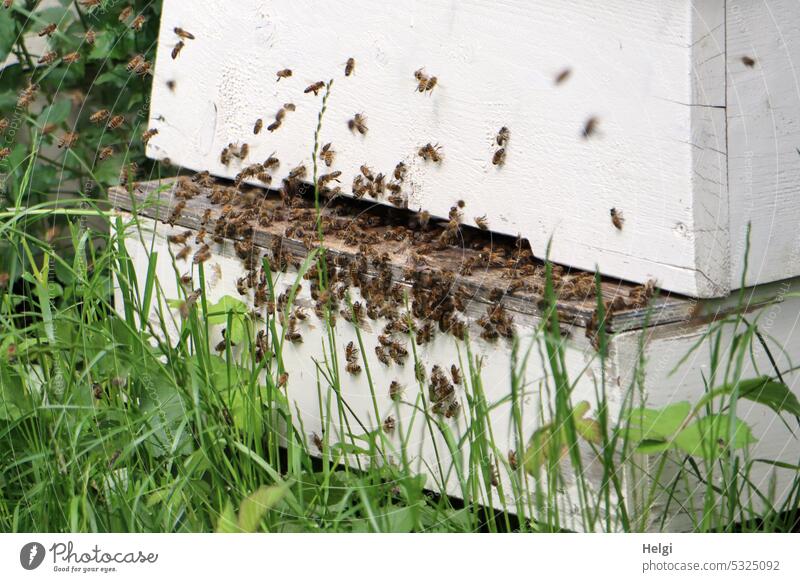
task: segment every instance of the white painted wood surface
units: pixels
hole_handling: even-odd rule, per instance
[[[554,261],[640,282],[655,278],[664,289],[697,296],[722,296],[730,289],[725,109],[724,1],[655,0],[590,3],[576,0],[508,1],[403,0],[378,6],[374,2],[320,3],[307,0],[238,0],[234,9],[220,0],[164,1],[150,122],[160,133],[149,143],[148,156],[231,178],[243,167],[237,161],[225,168],[219,161],[220,151],[230,143],[249,143],[251,164],[276,152],[282,163],[275,182],[300,162],[310,166],[312,143],[322,98],[302,92],[310,83],[335,79],[320,140],[333,143],[345,192],[362,163],[388,174],[401,159],[411,167],[405,190],[410,207],[446,217],[455,200],[466,200],[466,219],[486,215],[492,230],[530,238],[536,256],[543,257],[551,236]],[[261,117],[267,126],[286,101],[298,105],[276,132],[253,135],[254,122]],[[492,165],[495,135],[502,125],[512,132],[503,168]],[[440,165],[425,162],[414,154],[427,142],[440,144],[445,158]],[[440,81],[432,93],[418,94],[413,72],[421,67]],[[176,43],[175,25],[195,33],[176,60],[170,54]],[[367,115],[368,134],[355,136],[346,125],[357,111]],[[608,211],[618,207],[625,217],[624,230],[614,229]],[[583,140],[582,129],[590,117],[598,118],[597,134]],[[349,56],[356,59],[355,75],[344,77],[344,65]],[[554,77],[567,67],[573,72],[563,84],[555,85]],[[277,81],[276,71],[291,67],[294,76]]]
[[[710,357],[707,343],[695,352],[673,373],[677,364],[708,330],[707,325],[688,322],[614,334],[607,369],[610,418],[616,418],[633,379],[632,372],[638,362],[641,334],[646,332],[645,355],[647,361],[643,396],[646,406],[658,408],[681,401],[697,402],[704,392],[704,378],[708,378]],[[383,366],[372,351],[382,324],[369,322],[362,330],[362,336],[375,388],[381,418],[376,421],[366,374],[353,376],[343,373],[342,394],[369,430],[392,414],[398,421],[398,426],[413,435],[409,451],[418,451],[413,464],[434,483],[443,479],[435,464],[434,442],[440,453],[447,450],[440,433],[432,438],[422,417],[411,407],[418,392],[412,364]],[[294,404],[307,436],[323,431],[315,361],[323,361],[323,323],[315,319],[307,288],[298,298],[299,305],[309,304],[310,321],[299,326],[305,340],[299,345],[287,343],[283,354],[287,369],[291,371],[287,393]],[[766,293],[777,300],[745,315],[760,325],[786,382],[797,395],[800,391],[795,354],[800,353],[800,295],[800,279],[791,284],[772,285]],[[510,418],[510,344],[502,341],[490,345],[473,334],[471,349],[476,356],[483,357],[482,382],[489,404],[500,403],[491,413],[492,431],[503,455],[517,446]],[[739,417],[751,425],[758,442],[747,451],[747,459],[768,459],[795,464],[800,456],[800,442],[788,427],[795,427],[795,420],[787,416],[785,425],[769,408],[741,401],[738,410]],[[140,217],[141,232],[132,227],[126,245],[141,283],[147,272],[149,252],[158,252],[156,277],[166,300],[180,297],[166,237],[187,230]],[[523,430],[527,440],[553,410],[552,389],[545,375],[548,368],[544,351],[533,347],[524,369]],[[574,384],[573,401],[588,400],[591,404],[590,417],[596,410],[596,385],[602,373],[596,353],[580,328],[572,328],[566,344],[566,370]],[[234,281],[242,274],[242,265],[228,242],[206,264],[208,299],[213,303],[224,295],[239,297]],[[451,364],[465,365],[465,345],[448,335],[437,335],[432,343],[416,348],[429,373],[435,363],[448,370]],[[772,480],[777,501],[785,499],[794,473],[756,462],[749,476],[762,491],[768,491]],[[703,506],[695,483],[684,483],[685,512],[673,503],[665,529],[678,532],[690,528],[691,521],[687,513]],[[574,481],[568,480],[558,496],[563,525],[581,530],[580,513]],[[649,488],[647,459],[633,459],[640,466],[626,477],[629,495]],[[774,373],[766,353],[756,344],[752,361],[746,363],[743,377]],[[590,483],[599,484],[602,477],[602,465],[589,451],[583,451],[585,472]],[[530,346],[538,320],[515,317],[522,347]],[[462,496],[452,468],[453,459],[445,456],[443,465],[447,491],[457,497]],[[342,321],[334,330],[341,350],[350,341],[357,342],[354,327]],[[406,387],[401,405],[390,400],[387,388],[393,379]],[[508,466],[500,466],[500,483],[511,506],[513,499]],[[276,294],[293,283],[296,275],[290,271],[279,278]],[[460,437],[467,425],[463,414],[451,427]],[[334,442],[344,438],[345,430],[333,418]],[[709,302],[698,308],[698,313],[714,314],[717,302]],[[179,274],[191,272],[190,262],[177,262]],[[652,513],[657,518],[665,500],[658,498]],[[323,383],[323,411],[331,395]],[[723,353],[731,340],[728,333],[721,342]],[[162,300],[157,307],[167,313],[171,309]],[[154,329],[159,327],[157,312],[152,310]],[[132,220],[131,214],[120,212],[126,224]],[[458,397],[464,403],[465,389],[458,387]],[[659,527],[655,521],[645,521],[645,528]],[[663,483],[668,483],[672,466],[668,466]],[[469,451],[466,445],[461,451],[465,460]],[[752,500],[755,508],[761,507],[761,500]],[[171,311],[175,321],[180,321],[176,310]],[[616,514],[611,522],[619,528]]]

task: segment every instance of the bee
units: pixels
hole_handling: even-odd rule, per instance
[[[283,69],[277,72],[277,79],[278,83],[282,78],[288,78],[292,76],[292,70],[287,68],[288,69]]]
[[[349,129],[353,132],[358,131],[361,135],[365,135],[368,130],[366,123],[366,117],[361,113],[356,113],[353,118],[348,121],[348,125]]]
[[[270,124],[267,128],[269,132],[273,132],[277,130],[281,125],[282,123],[281,121],[276,119],[273,123]]]
[[[90,9],[100,5],[101,1],[102,0],[79,0],[79,4],[83,6],[85,8]]]
[[[422,158],[427,161],[432,161],[438,163],[442,161],[443,157],[441,153],[441,148],[438,144],[434,145],[429,143],[422,147],[418,151],[418,155]]]
[[[38,84],[29,84],[27,88],[26,88],[21,92],[17,102],[17,106],[21,108],[25,108],[33,102],[37,94],[39,88]]]
[[[393,174],[395,179],[401,182],[403,181],[406,175],[407,171],[407,167],[405,163],[401,161],[397,165],[394,170]]]
[[[383,423],[383,431],[390,435],[394,433],[396,426],[396,422],[393,416],[388,416]]]
[[[60,139],[57,144],[58,148],[65,148],[69,149],[77,143],[79,134],[74,132],[66,132]]]
[[[741,60],[744,65],[749,68],[753,68],[756,64],[756,60],[749,56],[741,56]]]
[[[150,140],[151,139],[159,133],[159,129],[149,129],[144,132],[143,133],[141,137],[142,141],[143,144],[147,145]]]
[[[347,60],[345,68],[345,76],[349,77],[350,76],[354,73],[355,67],[355,59],[351,57]]]
[[[507,455],[509,466],[512,470],[516,470],[518,468],[518,464],[517,455],[515,451],[510,449]]]
[[[176,259],[179,260],[183,261],[187,259],[191,251],[191,247],[187,245],[185,245],[176,255]]]
[[[308,86],[303,92],[307,94],[313,92],[315,96],[318,95],[319,91],[326,85],[323,81],[318,81]]]
[[[360,365],[356,362],[348,362],[346,365],[346,370],[349,374],[354,375],[356,375],[360,373],[362,369]]]
[[[8,120],[4,118],[0,118],[0,135],[2,135],[9,126],[9,122]]]
[[[431,322],[426,322],[417,330],[416,337],[416,345],[422,345],[431,341],[433,332],[433,328]]]
[[[426,92],[432,92],[435,87],[437,84],[438,80],[436,76],[433,76],[428,79],[427,79],[424,90]]]
[[[571,74],[571,68],[565,68],[556,75],[554,81],[554,85],[560,85],[567,81]]]
[[[241,145],[239,149],[238,156],[241,160],[245,160],[249,155],[249,144],[245,143],[246,144]]]
[[[67,64],[73,64],[79,60],[80,60],[80,53],[76,51],[67,54],[62,57],[62,61]]]
[[[141,31],[147,19],[142,15],[138,15],[134,20],[131,25],[131,29],[135,31]]]
[[[111,157],[115,154],[115,150],[113,146],[107,146],[101,150],[98,156],[101,161],[105,160]]]
[[[293,103],[289,102],[284,104],[283,108],[285,111],[289,111],[294,112],[296,109],[296,105]]]
[[[496,138],[496,142],[498,146],[504,146],[508,141],[510,137],[510,131],[507,127],[503,126],[498,132]]]
[[[273,156],[269,156],[263,164],[264,168],[268,170],[276,169],[280,164],[279,159]]]
[[[196,37],[191,33],[187,31],[180,27],[174,27],[174,33],[182,39],[194,40]]]
[[[362,173],[367,180],[372,181],[375,179],[373,174],[370,168],[365,164],[363,164],[360,168],[361,173]]]
[[[44,54],[38,59],[37,63],[40,64],[48,65],[52,63],[57,59],[58,55],[57,51],[51,51]]]
[[[167,237],[168,243],[173,244],[184,244],[191,235],[193,231],[187,230],[181,234],[171,235]]]
[[[326,143],[322,148],[320,153],[320,157],[326,165],[326,166],[330,167],[333,163],[335,158],[336,153],[331,147],[332,143]]]
[[[125,121],[124,115],[117,115],[110,119],[107,126],[109,129],[113,130],[117,129],[123,125]]]
[[[484,216],[476,217],[474,218],[476,225],[482,230],[488,230],[488,224],[487,220],[486,215],[482,215]]]
[[[402,399],[403,387],[398,382],[393,380],[390,384],[389,389],[389,396],[392,401],[398,402]]]
[[[211,254],[210,247],[205,243],[195,254],[193,258],[193,264],[200,264],[205,262],[211,258]]]
[[[87,30],[84,36],[84,40],[88,46],[94,46],[96,42],[96,32],[91,28]]]
[[[586,121],[582,130],[582,135],[583,139],[587,139],[591,137],[596,134],[599,123],[599,119],[593,115]]]
[[[3,160],[7,158],[11,153],[11,149],[7,147],[3,147],[5,148],[0,149],[0,160]]]
[[[459,385],[461,384],[462,380],[461,374],[459,368],[454,364],[452,365],[451,366],[451,373],[452,379],[454,384]]]
[[[611,208],[610,213],[611,219],[613,226],[619,230],[623,229],[624,222],[624,218],[622,212],[615,208]]]
[[[506,158],[506,151],[504,147],[502,147],[497,150],[493,156],[492,161],[493,165],[498,166],[503,166],[505,162]]]
[[[380,362],[387,366],[391,364],[390,356],[385,347],[379,345],[375,347],[375,352]]]
[[[313,433],[312,434],[312,442],[314,445],[319,451],[319,452],[323,452],[323,442],[319,435],[315,432]]]
[[[296,179],[301,180],[305,177],[307,173],[307,169],[305,165],[301,164],[296,167],[289,172],[288,177],[291,180]]]
[[[425,91],[427,87],[428,83],[428,77],[424,74],[423,70],[425,69],[421,68],[414,72],[414,76],[417,81],[417,91],[421,93]]]
[[[110,114],[109,110],[103,109],[96,112],[90,116],[90,122],[97,124],[103,122],[109,118]]]
[[[168,80],[166,83],[167,88],[172,92],[174,92],[176,87],[176,82],[173,80]]]
[[[351,362],[356,361],[359,353],[359,349],[355,346],[354,342],[350,341],[347,345],[345,351],[346,361]]]
[[[285,387],[288,384],[289,374],[285,372],[278,376],[277,383],[276,381],[276,386],[279,388]]]
[[[139,69],[145,61],[144,56],[140,54],[138,54],[131,58],[131,59],[126,65],[126,69],[129,73]]]
[[[38,32],[38,37],[43,37],[45,36],[50,37],[57,29],[57,25],[54,23],[52,23],[47,25]]]
[[[3,3],[3,8],[6,9],[10,8],[13,2],[13,0],[4,0]]]
[[[124,22],[128,20],[132,14],[134,9],[130,6],[126,6],[121,12],[118,19],[120,22]]]
[[[173,60],[177,59],[177,58],[186,44],[182,41],[179,41],[174,47],[171,54]]]

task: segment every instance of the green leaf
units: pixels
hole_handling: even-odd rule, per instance
[[[711,459],[718,457],[719,453],[727,449],[735,450],[743,448],[757,441],[748,425],[742,421],[737,419],[732,437],[731,436],[730,415],[713,414],[698,419],[682,430],[674,438],[673,443],[675,447],[691,455]]]
[[[17,38],[15,31],[15,27],[13,19],[9,10],[0,11],[0,63],[4,62],[8,56]]]
[[[633,441],[664,441],[678,431],[691,412],[691,404],[687,402],[681,402],[658,409],[646,408],[632,409],[628,415],[629,429],[628,436]]]
[[[219,517],[216,530],[217,533],[240,533],[237,523],[236,517],[233,506],[230,501],[227,501],[226,505]]]
[[[786,384],[774,380],[768,377],[762,377],[739,382],[740,398],[744,398],[767,406],[777,413],[786,412],[800,418],[800,401],[796,395],[792,392]]]
[[[251,533],[257,531],[259,525],[264,515],[284,497],[287,491],[287,485],[262,487],[247,497],[242,503],[239,511],[238,522],[238,526],[240,530],[247,533]]]

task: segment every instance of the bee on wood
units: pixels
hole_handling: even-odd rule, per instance
[[[554,81],[555,85],[560,85],[567,81],[571,74],[571,68],[565,68],[556,75]]]
[[[120,13],[119,17],[118,18],[119,22],[124,22],[128,20],[132,14],[134,9],[130,6],[126,6]]]
[[[57,146],[59,148],[65,148],[69,149],[77,143],[79,136],[79,134],[75,132],[66,132],[59,140]]]
[[[476,225],[482,230],[488,230],[488,222],[485,214],[484,216],[476,217],[474,218]]]
[[[318,95],[319,91],[326,85],[323,81],[318,81],[308,86],[304,91],[305,94],[311,93],[313,92],[315,96]]]
[[[37,64],[48,65],[52,63],[57,59],[58,55],[57,51],[51,51],[44,54],[38,59]]]
[[[21,92],[17,102],[17,106],[21,108],[25,108],[29,106],[35,99],[39,88],[38,84],[31,83]]]
[[[123,125],[125,121],[125,117],[122,115],[117,115],[110,119],[107,126],[110,130],[114,130],[119,128]]]
[[[755,59],[749,56],[746,55],[741,57],[741,60],[744,65],[749,68],[754,68],[756,61]]]
[[[51,37],[53,33],[57,30],[57,24],[51,23],[42,28],[38,33],[39,38],[44,36]]]
[[[328,143],[322,146],[320,153],[320,157],[326,165],[326,166],[330,167],[333,163],[335,158],[336,153],[331,147],[332,143]]]
[[[439,144],[434,145],[429,143],[421,147],[418,151],[418,155],[423,159],[427,161],[431,161],[437,163],[441,162],[443,158]]]
[[[101,150],[98,156],[99,160],[103,161],[115,155],[115,150],[113,146],[107,146]]]
[[[288,175],[288,179],[293,180],[302,180],[307,174],[307,169],[305,165],[301,164],[291,170]]]
[[[174,47],[171,54],[172,59],[175,60],[179,56],[185,45],[185,44],[181,39]]]
[[[185,245],[176,255],[176,260],[185,261],[188,257],[191,251],[191,247],[187,245]]]
[[[351,57],[347,59],[347,62],[345,68],[345,76],[349,77],[350,76],[354,73],[355,67],[355,59]]]
[[[323,187],[331,181],[335,181],[339,182],[339,178],[343,172],[339,171],[335,171],[330,173],[321,175],[318,181],[320,186]]]
[[[503,147],[497,150],[493,156],[492,161],[493,165],[498,166],[502,166],[505,164],[506,156],[506,149]]]
[[[286,69],[279,70],[276,74],[277,75],[277,79],[278,83],[281,79],[291,77],[293,73],[291,69],[286,68]]]
[[[146,17],[142,15],[138,15],[134,20],[131,25],[131,29],[135,31],[140,32],[142,29],[146,21]]]
[[[496,140],[497,145],[502,147],[506,145],[510,138],[510,130],[504,126],[499,130],[497,135]]]
[[[624,218],[622,213],[623,212],[613,207],[610,211],[610,215],[612,223],[614,227],[621,231],[623,228],[624,222]]]
[[[143,145],[147,145],[150,140],[159,133],[159,129],[149,129],[142,133],[141,137]]]
[[[383,424],[383,430],[385,433],[390,435],[394,433],[396,426],[396,422],[393,416],[389,415],[384,421]]]
[[[597,133],[597,128],[599,124],[599,120],[596,116],[592,116],[586,121],[582,130],[582,135],[583,139],[588,139],[593,136]]]
[[[211,258],[211,254],[210,247],[205,243],[195,254],[193,258],[193,263],[196,264],[204,263]]]
[[[353,118],[348,121],[348,126],[352,133],[353,132],[358,131],[361,135],[365,135],[368,130],[366,123],[366,117],[361,113],[356,113]]]
[[[191,33],[187,31],[180,27],[174,27],[174,33],[182,39],[194,40],[196,37]]]

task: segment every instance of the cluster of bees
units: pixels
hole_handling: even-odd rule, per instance
[[[414,77],[417,82],[417,91],[421,93],[430,92],[436,87],[438,80],[436,76],[429,76],[424,73],[424,68],[421,68],[414,72]]]
[[[432,405],[432,412],[446,418],[454,418],[459,415],[461,407],[456,397],[456,392],[454,384],[461,384],[460,374],[454,364],[451,369],[453,373],[453,381],[452,383],[440,366],[435,365],[432,367],[428,395],[429,399]]]
[[[191,33],[179,27],[175,27],[173,31],[178,38],[178,41],[174,47],[172,51],[171,56],[173,60],[177,59],[181,52],[185,46],[185,41],[190,40],[195,40],[196,37]]]
[[[505,164],[506,154],[506,145],[510,138],[510,130],[504,126],[499,130],[495,140],[498,147],[493,156],[492,163],[496,166],[502,166]]]

